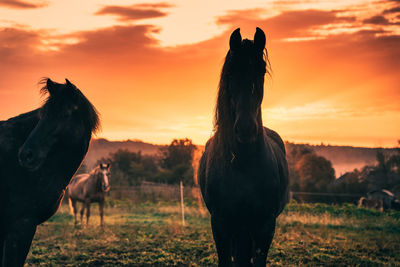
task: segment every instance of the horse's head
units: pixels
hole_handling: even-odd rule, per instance
[[[261,104],[263,97],[263,91],[264,79],[267,64],[264,58],[264,52],[266,40],[264,32],[258,27],[254,36],[254,41],[246,39],[242,40],[239,27],[231,34],[230,41],[230,49],[226,58],[221,77],[221,83],[224,83],[226,94],[225,98],[227,98],[225,105],[228,105],[229,115],[232,121],[233,133],[236,141],[240,143],[254,143],[262,128],[261,113]]]
[[[106,164],[100,164],[99,167],[99,181],[100,187],[103,192],[107,192],[109,191],[111,186],[110,186],[109,182],[110,174],[110,164],[108,163]]]
[[[20,149],[18,155],[20,164],[24,167],[31,171],[37,170],[45,161],[51,152],[53,147],[57,146],[61,149],[69,149],[83,140],[89,142],[92,132],[96,130],[99,124],[97,112],[91,104],[75,86],[66,79],[66,83],[62,84],[56,83],[49,79],[46,79],[42,82],[46,84],[42,89],[43,92],[49,94],[48,98],[40,110],[40,119],[39,121]]]

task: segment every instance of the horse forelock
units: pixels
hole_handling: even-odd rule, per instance
[[[100,123],[99,114],[95,107],[91,103],[74,84],[69,84],[69,90],[63,90],[60,92],[51,94],[47,85],[47,84],[50,79],[46,77],[40,80],[39,84],[43,84],[40,90],[42,95],[48,95],[44,102],[41,108],[41,117],[50,114],[60,114],[66,111],[65,109],[72,107],[79,113],[79,117],[84,121],[84,127],[86,127],[88,132],[92,133],[96,133],[100,127]],[[56,86],[67,86],[67,83],[63,84],[52,82]]]
[[[107,188],[109,186],[109,182],[107,173],[107,169],[103,169],[99,166],[95,167],[90,173],[91,177],[93,177],[96,181],[96,185],[97,185],[99,190],[102,191],[102,186],[103,180]]]

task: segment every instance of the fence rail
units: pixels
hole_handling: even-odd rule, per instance
[[[299,202],[312,203],[318,203],[316,202],[332,204],[351,203],[357,203],[360,198],[363,195],[355,194],[332,193],[327,193],[323,192],[319,193],[315,192],[290,192],[290,198],[295,200]]]
[[[175,185],[147,182],[143,182],[141,185],[127,187],[119,186],[113,186],[109,196],[117,199],[126,198],[136,200],[144,199],[147,200],[166,200],[179,201],[180,192],[180,188],[179,184]],[[356,203],[362,195],[358,194],[328,193],[320,192],[322,193],[312,192],[290,192],[290,198],[300,202],[308,202],[315,203],[313,202],[332,203]],[[184,198],[198,200],[201,196],[199,188],[195,186],[184,186],[183,193]]]
[[[134,202],[153,201],[180,201],[180,184],[174,185],[149,182],[143,182],[139,185],[135,186],[112,186],[108,194],[112,199],[128,199]],[[362,195],[356,194],[329,193],[303,192],[290,192],[290,198],[302,203],[315,203],[317,202],[334,204],[347,203],[356,203]],[[193,186],[183,186],[183,197],[186,199],[190,199],[197,202],[202,206],[202,199],[199,187]]]

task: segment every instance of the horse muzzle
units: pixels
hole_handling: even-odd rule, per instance
[[[22,147],[19,151],[18,156],[18,160],[20,165],[25,168],[32,172],[38,170],[41,166],[43,164],[44,160],[31,149]]]

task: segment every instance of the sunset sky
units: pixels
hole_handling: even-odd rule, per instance
[[[61,83],[67,78],[85,94],[101,113],[102,129],[98,136],[113,140],[136,139],[159,144],[169,143],[173,138],[189,137],[197,144],[203,144],[212,135],[212,122],[220,71],[227,51],[230,33],[239,26],[244,38],[252,39],[257,26],[263,29],[267,36],[267,46],[272,66],[272,77],[266,79],[262,109],[264,125],[278,131],[284,140],[300,143],[304,142],[364,146],[395,146],[400,138],[400,0],[387,1],[343,0],[339,1],[291,0],[270,1],[254,0],[153,1],[105,0],[57,0],[36,1],[0,0],[0,121],[38,107],[43,100],[39,93],[37,82],[45,76]]]

